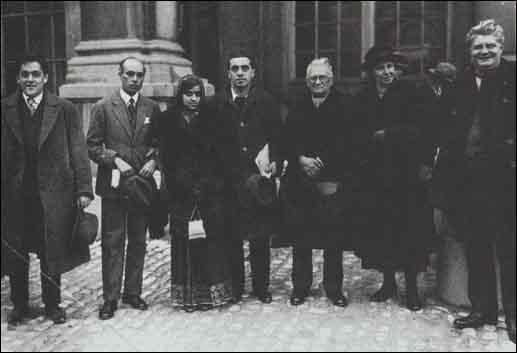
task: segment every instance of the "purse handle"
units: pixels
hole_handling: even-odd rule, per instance
[[[197,205],[196,203],[195,205],[190,218],[190,221],[193,221],[195,218],[196,212],[201,220],[201,214]]]

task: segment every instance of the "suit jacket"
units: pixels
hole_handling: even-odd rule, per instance
[[[37,181],[38,189],[43,208],[43,219],[45,226],[44,243],[45,252],[50,274],[59,274],[71,268],[67,265],[67,258],[72,255],[68,247],[75,213],[75,203],[79,195],[93,196],[91,181],[91,173],[82,125],[82,120],[73,104],[50,93],[45,91],[42,121],[39,142]],[[1,181],[2,189],[2,260],[5,254],[7,271],[11,270],[12,251],[4,249],[4,241],[17,251],[21,250],[25,222],[31,222],[25,216],[23,199],[23,179],[26,166],[25,144],[18,106],[21,93],[18,92],[2,100],[2,148],[1,153],[2,177]]]
[[[95,192],[101,197],[114,198],[120,197],[118,191],[111,187],[111,177],[112,171],[115,167],[114,160],[117,156],[130,164],[137,173],[147,161],[155,157],[154,143],[150,137],[151,125],[151,119],[160,111],[157,103],[141,95],[137,103],[137,119],[135,132],[131,129],[128,117],[128,110],[118,91],[111,96],[96,103],[93,108],[87,138],[89,157],[99,165]]]
[[[226,160],[225,164],[230,173],[234,185],[239,185],[249,174],[258,173],[258,169],[255,164],[255,158],[265,144],[269,144],[270,162],[277,161],[277,167],[281,168],[280,143],[282,124],[279,107],[271,95],[262,89],[254,87],[250,90],[246,104],[240,116],[239,109],[233,100],[230,89],[221,92],[214,97],[208,108],[220,128],[216,129],[214,133],[225,149]]]
[[[478,192],[486,192],[487,196],[486,201],[492,203],[501,213],[512,212],[509,218],[515,225],[515,161],[516,157],[515,140],[516,135],[515,118],[516,114],[515,71],[515,64],[502,60],[501,64],[494,74],[484,79],[482,88],[486,93],[485,97],[481,98],[477,91],[474,73],[469,67],[459,76],[454,94],[456,98],[452,116],[447,126],[435,175],[437,185],[446,195],[445,209],[462,209],[462,197],[461,191],[465,182],[473,177],[482,178],[485,186]],[[481,143],[482,155],[475,157],[476,169],[476,175],[469,175],[468,161],[465,154],[468,135],[473,123],[474,111],[476,102],[480,103],[479,110],[481,116],[480,127],[482,136]]]

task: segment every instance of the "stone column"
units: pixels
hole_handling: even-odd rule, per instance
[[[77,55],[71,58],[67,64],[66,83],[60,87],[60,95],[77,102],[92,102],[110,94],[121,86],[118,74],[118,63],[127,56],[133,56],[143,61],[146,67],[146,76],[143,88],[143,95],[164,101],[175,95],[175,87],[173,83],[179,77],[192,72],[192,63],[185,57],[183,48],[175,41],[177,37],[177,21],[170,21],[177,18],[177,5],[175,1],[155,2],[155,14],[148,14],[144,19],[144,2],[123,1],[119,2],[92,1],[81,3],[82,34],[80,43],[74,48]],[[144,24],[148,21],[156,24],[156,35],[152,39],[144,38]]]

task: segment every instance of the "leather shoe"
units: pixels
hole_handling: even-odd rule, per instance
[[[204,312],[211,310],[213,307],[213,305],[211,304],[199,304],[196,306],[196,310]]]
[[[194,313],[196,311],[196,307],[191,305],[185,305],[184,307],[183,305],[183,310],[187,313]]]
[[[406,300],[406,305],[409,310],[414,311],[418,311],[422,309],[422,304],[419,298],[417,293],[412,293],[408,292]]]
[[[294,306],[298,306],[304,304],[305,300],[305,297],[304,297],[293,295],[290,299],[290,304]]]
[[[115,312],[117,309],[117,302],[115,301],[105,301],[103,305],[99,312],[99,318],[102,320],[108,320],[114,317]]]
[[[141,297],[137,296],[129,296],[131,297],[126,297],[122,299],[123,304],[125,304],[129,305],[133,308],[138,310],[145,311],[148,309],[148,305]]]
[[[242,295],[236,295],[234,296],[230,299],[229,304],[236,305],[234,304],[238,304],[242,302]]]
[[[370,297],[370,301],[377,302],[384,302],[391,298],[393,298],[396,294],[396,289],[394,286],[386,285],[388,286],[383,285],[379,290]]]
[[[261,302],[265,304],[269,304],[272,303],[272,296],[270,292],[267,291],[259,294],[256,294],[256,296]]]
[[[466,317],[459,318],[455,320],[453,324],[456,329],[477,328],[481,327],[486,324],[491,325],[496,325],[498,321],[497,317],[493,318],[488,317],[482,313],[478,312],[473,312]]]
[[[8,318],[7,320],[9,325],[16,326],[20,325],[23,321],[28,316],[29,310],[28,306],[24,306],[18,307],[15,306],[13,310],[9,313]]]
[[[64,324],[66,321],[66,313],[64,309],[58,306],[54,307],[48,308],[45,309],[45,313],[46,317],[53,321],[56,325]]]
[[[341,295],[337,295],[329,298],[333,305],[339,307],[344,307],[348,306],[348,302],[345,296]]]

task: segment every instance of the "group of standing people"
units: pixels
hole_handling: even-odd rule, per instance
[[[28,252],[36,252],[41,259],[43,296],[48,316],[56,323],[66,322],[65,312],[60,307],[60,276],[66,269],[66,239],[72,212],[87,207],[93,198],[88,155],[98,166],[96,193],[102,197],[102,270],[104,302],[98,314],[103,321],[114,317],[120,300],[139,311],[149,308],[141,296],[147,230],[152,213],[145,192],[166,188],[172,238],[172,302],[190,312],[241,302],[245,280],[243,239],[249,240],[253,295],[266,305],[273,300],[269,287],[270,237],[273,230],[286,236],[293,246],[292,305],[304,304],[312,284],[312,248],[324,249],[324,290],[331,303],[342,308],[349,305],[343,291],[342,250],[355,250],[365,267],[383,271],[383,285],[370,299],[383,302],[397,294],[396,271],[405,272],[407,308],[416,311],[422,308],[417,285],[417,274],[425,267],[433,233],[432,207],[443,208],[467,244],[472,315],[454,321],[457,328],[476,327],[497,322],[497,302],[493,252],[495,244],[501,265],[504,307],[509,335],[515,343],[515,68],[501,57],[504,40],[502,28],[491,21],[484,21],[466,35],[471,64],[454,87],[448,80],[449,63],[431,70],[427,86],[419,90],[402,78],[406,59],[390,47],[376,46],[369,50],[362,67],[369,82],[356,96],[344,95],[334,88],[333,68],[326,58],[315,59],[307,66],[306,91],[290,107],[285,125],[273,96],[254,84],[256,66],[251,56],[240,53],[231,55],[227,63],[228,87],[211,99],[206,98],[202,79],[190,74],[179,80],[175,102],[162,112],[156,103],[140,94],[146,73],[144,64],[136,57],[127,57],[118,66],[122,89],[95,104],[85,141],[79,116],[71,104],[44,90],[48,73],[45,63],[37,57],[27,57],[19,63],[19,92],[2,102],[2,267],[10,277],[13,310],[8,321],[18,323],[28,316]],[[200,218],[202,237],[189,239],[194,221]],[[161,183],[153,177],[158,169],[163,175]],[[431,189],[441,197],[430,198]]]

